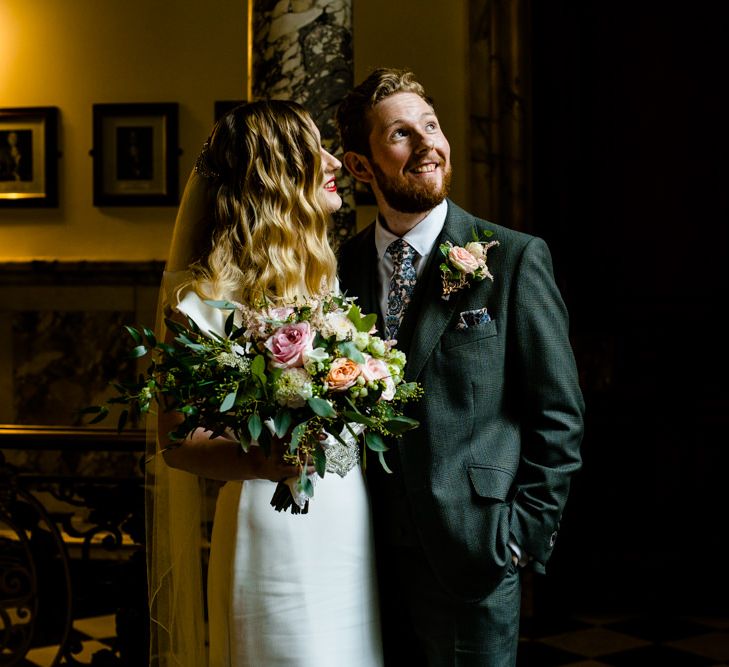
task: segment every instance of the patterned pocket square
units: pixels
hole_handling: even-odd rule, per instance
[[[491,318],[487,311],[487,308],[484,308],[466,311],[460,313],[458,322],[456,326],[457,330],[464,330],[468,328],[480,325],[490,321]]]

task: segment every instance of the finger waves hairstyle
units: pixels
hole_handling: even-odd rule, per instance
[[[219,120],[202,155],[208,182],[210,245],[192,267],[194,289],[207,297],[237,299],[252,306],[263,298],[291,297],[304,294],[313,295],[333,288],[336,274],[336,259],[327,237],[329,217],[324,197],[320,144],[312,128],[313,121],[303,107],[293,101],[263,100],[241,105],[231,110]]]
[[[433,108],[433,101],[426,93],[422,84],[417,81],[413,72],[405,69],[385,68],[377,68],[371,72],[369,76],[345,96],[337,110],[336,119],[341,141],[344,151],[351,151],[371,157],[369,136],[372,129],[367,112],[384,99],[396,93],[407,92],[417,94]]]

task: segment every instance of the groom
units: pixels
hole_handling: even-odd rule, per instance
[[[507,666],[515,665],[519,630],[520,568],[526,566],[543,573],[554,546],[573,474],[579,469],[584,407],[568,337],[568,315],[553,277],[550,254],[544,241],[473,217],[447,198],[451,175],[450,148],[429,98],[411,72],[384,68],[376,70],[344,99],[337,113],[346,166],[356,179],[369,185],[379,206],[376,221],[342,247],[340,255],[340,281],[347,294],[356,296],[364,312],[380,312],[378,329],[394,339],[407,355],[406,380],[421,382],[426,393],[412,413],[422,425],[404,436],[386,456],[394,474],[388,475],[372,464],[367,470],[376,532],[386,664]],[[449,252],[449,259],[440,250],[442,243]],[[449,266],[444,280],[441,264]]]

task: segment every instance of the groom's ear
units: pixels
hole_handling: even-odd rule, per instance
[[[370,183],[374,180],[372,169],[368,158],[362,154],[349,151],[344,154],[343,159],[345,166],[355,179],[365,183]]]

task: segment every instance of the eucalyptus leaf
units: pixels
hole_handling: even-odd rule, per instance
[[[125,324],[124,327],[134,341],[136,345],[140,345],[142,342],[142,337],[138,331],[134,328]]]
[[[299,480],[299,487],[309,498],[313,497],[314,493],[314,486],[311,480],[303,471]]]
[[[336,439],[339,443],[346,447],[348,447],[348,445],[341,436],[340,433],[335,430],[330,434],[330,435]],[[350,428],[350,434],[351,432],[352,436],[356,438],[356,434],[353,433]],[[349,428],[348,426],[347,424],[347,428]]]
[[[274,416],[274,427],[277,437],[282,438],[286,435],[290,426],[292,420],[292,416],[290,410],[283,409]]]
[[[205,352],[206,350],[205,345],[197,343],[189,338],[183,332],[177,336],[175,340],[181,343],[186,347],[194,351],[199,352]]]
[[[233,329],[234,323],[234,317],[235,313],[233,310],[226,319],[224,327],[225,334],[229,337]]]
[[[96,414],[106,409],[102,406],[88,406],[78,410],[78,414],[82,415],[91,414]]]
[[[371,428],[375,427],[375,422],[369,417],[357,411],[350,410],[346,410],[341,414],[349,421],[365,425]]]
[[[365,434],[365,440],[368,448],[374,451],[379,452],[383,452],[389,449],[379,434],[370,431]]]
[[[387,473],[392,474],[392,470],[390,469],[386,463],[384,456],[384,452],[379,450],[378,454],[378,458],[382,467]]]
[[[261,434],[262,430],[262,422],[260,417],[258,413],[254,413],[250,415],[247,425],[249,433],[250,433],[252,440],[258,440]]]
[[[128,356],[133,359],[141,358],[147,354],[149,350],[146,346],[142,345],[138,345],[131,350]]]
[[[313,452],[314,463],[316,471],[320,478],[324,477],[326,469],[326,463],[327,463],[325,451],[320,447],[316,447]]]
[[[156,337],[154,332],[150,329],[146,327],[143,327],[143,332],[146,337],[150,347],[152,348],[156,347],[157,343]]]
[[[336,412],[332,406],[327,400],[315,396],[307,399],[307,403],[314,413],[321,417],[328,418],[336,417]]]
[[[356,345],[351,341],[347,341],[339,344],[338,346],[343,355],[347,357],[356,363],[361,364],[365,364],[365,359],[362,353]]]
[[[209,306],[223,310],[233,310],[237,309],[236,304],[230,301],[226,300],[204,300],[204,303]]]
[[[165,317],[165,324],[169,330],[176,334],[184,334],[187,330],[183,325],[176,321]]]
[[[89,421],[89,424],[95,424],[101,422],[109,413],[109,409],[101,405],[101,407],[96,417],[95,417]]]
[[[234,406],[237,393],[237,390],[228,394],[220,405],[219,410],[222,414],[228,411]]]
[[[298,424],[293,428],[291,436],[289,443],[289,449],[290,453],[295,453],[299,445],[300,441],[306,430],[307,424],[306,421]]]
[[[396,434],[400,434],[419,426],[419,421],[405,416],[398,416],[384,422],[384,427],[391,433]]]
[[[200,328],[192,317],[188,316],[187,319],[188,325],[190,330],[195,333],[200,334],[201,332]]]
[[[125,395],[123,396],[112,397],[106,400],[108,404],[128,404],[132,400],[130,396]]]
[[[251,442],[246,433],[245,430],[235,430],[234,432],[242,450],[247,453],[249,450]]]
[[[354,432],[349,422],[345,422],[344,426],[354,440],[358,439],[358,434]]]

